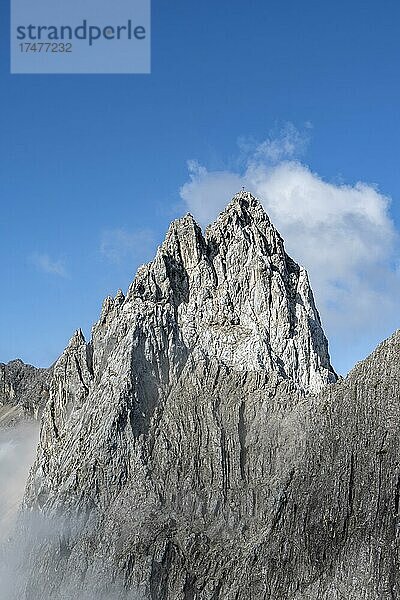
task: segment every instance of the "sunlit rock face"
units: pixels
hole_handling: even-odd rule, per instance
[[[343,381],[337,382],[306,272],[285,254],[283,242],[258,201],[246,192],[239,193],[204,235],[190,215],[173,222],[153,262],[140,268],[126,296],[121,292],[106,301],[88,344],[79,330],[54,367],[37,456],[24,498],[25,513],[53,524],[41,529],[40,539],[33,537],[18,598],[41,600],[91,599],[196,600],[378,599],[399,597],[397,516],[399,500],[398,449],[399,335],[386,342]],[[36,531],[27,521],[23,526],[26,540]]]

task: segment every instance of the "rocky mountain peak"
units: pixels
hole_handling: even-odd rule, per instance
[[[261,203],[250,192],[240,191],[212,225],[207,227],[204,235],[191,214],[173,222],[153,262],[141,268],[128,294],[129,300],[136,309],[141,301],[152,302],[146,307],[165,305],[164,311],[173,310],[179,337],[189,353],[217,360],[228,367],[240,370],[262,370],[273,371],[293,381],[305,391],[317,391],[326,384],[337,380],[330,363],[327,342],[323,332],[306,271],[294,262],[285,252],[283,240],[271,222]]]
[[[51,521],[50,533],[33,539],[22,585],[14,600],[69,600],[74,597],[125,600],[328,600],[341,597],[351,600],[400,597],[398,539],[400,480],[398,470],[399,376],[398,355],[400,334],[396,334],[338,384],[329,359],[328,347],[305,269],[286,254],[283,241],[257,199],[242,190],[203,234],[191,214],[173,222],[153,261],[139,269],[126,297],[120,292],[106,299],[88,344],[79,329],[53,369],[48,402],[43,415],[40,445],[24,497],[24,508]]]
[[[220,215],[218,220],[222,223],[226,224],[230,220],[234,220],[238,226],[245,226],[252,223],[259,224],[270,225],[270,220],[264,208],[258,199],[248,191],[242,190],[235,195],[225,209]]]
[[[126,297],[121,293],[107,299],[89,344],[78,331],[54,368],[37,457],[25,494],[24,507],[64,520],[62,534],[34,546],[29,590],[44,589],[41,599],[67,600],[83,589],[96,597],[145,600],[210,599],[329,600],[341,594],[350,600],[399,597],[400,589],[393,576],[398,570],[396,526],[400,487],[398,470],[399,370],[397,358],[400,335],[396,334],[337,384],[306,270],[286,254],[284,242],[257,199],[242,190],[204,233],[190,214],[173,222],[153,261],[139,269]],[[83,515],[82,525],[70,527],[70,516]],[[56,581],[47,575],[57,571]]]
[[[140,268],[126,296],[121,291],[104,301],[100,319],[93,327],[91,340],[87,344],[81,330],[77,331],[55,366],[50,391],[49,414],[42,431],[42,448],[49,457],[48,447],[58,443],[74,423],[71,435],[75,437],[78,414],[86,406],[94,407],[81,416],[86,428],[102,427],[108,429],[117,418],[129,419],[136,438],[146,434],[174,388],[179,385],[184,372],[190,381],[201,364],[207,370],[222,370],[233,377],[249,374],[288,381],[301,393],[317,392],[326,385],[335,381],[336,376],[330,362],[327,344],[306,272],[286,254],[282,238],[271,223],[260,202],[248,192],[241,191],[204,233],[190,214],[172,223],[152,262]]]
[[[183,261],[184,266],[192,268],[206,255],[212,253],[212,246],[216,243],[223,242],[227,245],[232,243],[236,238],[247,237],[251,244],[257,244],[258,239],[268,235],[270,229],[273,236],[282,242],[283,251],[283,242],[271,223],[268,216],[259,200],[249,192],[242,191],[236,194],[214,223],[207,227],[204,236],[200,227],[190,213],[172,222],[165,239],[160,249],[161,254],[168,255],[178,261]],[[265,246],[261,250],[268,254],[269,248]]]
[[[93,364],[107,365],[112,360],[111,349],[122,351],[122,345],[127,344],[124,355],[146,338],[143,349],[146,361],[157,361],[160,381],[172,381],[189,355],[199,360],[211,360],[236,371],[266,371],[291,380],[305,392],[318,392],[323,386],[336,380],[336,376],[330,364],[327,341],[323,332],[306,271],[292,260],[285,252],[283,240],[272,224],[261,203],[250,192],[240,191],[204,234],[191,214],[171,222],[165,239],[152,262],[140,268],[126,298],[120,291],[115,298],[109,297],[104,302],[100,320],[94,327],[91,346],[94,350]],[[70,343],[78,347],[85,342],[80,331]],[[165,366],[160,366],[161,357]]]

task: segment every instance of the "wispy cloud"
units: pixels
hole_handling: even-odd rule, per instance
[[[291,123],[287,122],[280,128],[271,133],[265,140],[258,142],[252,138],[241,137],[238,141],[238,145],[243,154],[248,155],[250,162],[255,158],[273,163],[288,159],[298,158],[304,154],[310,142],[310,131],[312,128],[312,124],[307,122],[300,130]]]
[[[154,233],[149,230],[145,230],[129,231],[123,228],[115,229],[104,231],[101,238],[100,251],[103,257],[114,264],[120,264],[128,260],[144,262],[150,259],[154,253],[156,243]]]
[[[338,354],[348,355],[348,346],[363,341],[363,348],[370,349],[383,337],[399,326],[397,300],[400,293],[400,278],[395,266],[398,249],[398,234],[390,217],[390,199],[380,192],[377,186],[361,182],[350,185],[337,184],[326,181],[302,162],[296,159],[296,143],[289,140],[298,138],[291,127],[274,139],[270,138],[254,147],[248,158],[246,166],[242,171],[209,171],[194,160],[189,163],[189,179],[181,189],[181,196],[186,206],[203,225],[213,220],[224,207],[228,199],[244,186],[260,198],[272,220],[285,239],[288,252],[308,269],[321,313],[329,336],[333,341]],[[336,362],[341,362],[341,355]]]
[[[55,275],[61,277],[67,277],[67,273],[64,260],[53,260],[48,254],[38,253],[34,253],[30,258],[32,263],[38,270],[51,275]]]

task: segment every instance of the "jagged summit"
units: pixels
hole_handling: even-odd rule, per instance
[[[192,214],[188,213],[184,216],[173,221],[170,226],[167,233],[166,238],[161,247],[163,251],[171,251],[175,254],[177,247],[181,247],[187,244],[191,245],[193,250],[203,247],[212,236],[213,232],[218,229],[223,229],[223,235],[230,238],[230,233],[235,229],[240,230],[245,228],[262,226],[264,229],[271,226],[269,218],[262,205],[258,199],[249,192],[241,191],[235,195],[231,201],[221,213],[215,221],[207,226],[204,237],[201,228],[194,218]]]
[[[240,191],[213,223],[207,227],[204,235],[192,215],[188,214],[172,222],[153,262],[141,267],[126,296],[119,290],[115,298],[109,297],[104,301],[100,320],[93,327],[93,347],[100,347],[110,338],[119,339],[121,329],[128,332],[137,319],[154,321],[154,326],[172,312],[174,324],[172,336],[177,336],[186,353],[215,360],[226,366],[240,371],[253,370],[268,370],[291,380],[306,392],[315,392],[337,379],[330,364],[327,342],[322,330],[306,271],[295,263],[285,252],[283,240],[270,221],[260,202],[250,192]],[[86,344],[82,332],[78,329],[68,345],[71,350]],[[154,340],[154,346],[165,352],[158,341]],[[149,336],[158,335],[151,331]]]
[[[219,218],[236,213],[240,217],[242,217],[247,224],[252,221],[270,224],[269,218],[261,202],[249,191],[241,190],[233,197],[231,201],[220,214]]]
[[[267,213],[258,199],[248,192],[240,191],[219,215],[215,221],[206,228],[205,235],[205,239],[209,245],[222,244],[234,246],[241,240],[247,248],[247,240],[254,250],[258,250],[260,256],[268,256],[274,253],[278,244],[281,248],[281,253],[284,253],[283,242],[282,238],[271,223]]]
[[[93,329],[93,348],[101,338],[101,345],[109,338],[119,339],[121,329],[128,331],[135,327],[134,322],[151,323],[150,331],[146,334],[161,354],[170,353],[165,336],[178,340],[186,355],[215,360],[226,367],[241,371],[267,370],[289,379],[306,392],[318,392],[323,386],[336,380],[336,375],[330,364],[327,341],[323,332],[306,271],[292,260],[285,252],[283,240],[271,222],[262,205],[250,192],[240,191],[204,233],[190,214],[173,221],[153,261],[141,267],[126,297],[119,291],[116,298],[108,297],[104,302],[100,319]],[[170,324],[160,343],[158,327],[166,318]],[[77,331],[77,344],[85,343]],[[176,361],[175,355],[167,360]],[[155,350],[151,357],[156,361]]]
[[[184,242],[187,237],[193,236],[201,245],[206,240],[211,230],[221,227],[242,229],[253,226],[261,226],[265,228],[271,226],[270,220],[261,202],[253,195],[249,192],[242,190],[235,195],[227,206],[219,215],[215,221],[207,226],[204,237],[200,227],[191,213],[177,219],[172,222],[167,233],[163,246],[167,247],[171,240],[179,238],[180,242]]]
[[[214,222],[207,227],[204,235],[192,215],[187,215],[171,223],[165,239],[152,262],[140,268],[127,296],[134,310],[139,300],[156,303],[159,308],[164,301],[167,312],[172,308],[182,342],[189,352],[217,360],[228,367],[240,370],[268,370],[290,379],[306,391],[318,391],[325,385],[336,380],[336,376],[330,364],[327,342],[323,332],[306,271],[298,265],[286,254],[282,238],[270,221],[260,202],[251,193],[242,191],[237,194]],[[115,302],[110,300],[107,305],[107,311]]]

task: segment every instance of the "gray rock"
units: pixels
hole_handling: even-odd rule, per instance
[[[374,599],[398,598],[398,514],[400,491],[398,425],[400,417],[398,356],[400,333],[384,343],[343,381],[337,382],[306,272],[285,254],[282,240],[256,199],[244,192],[237,195],[204,236],[190,214],[173,223],[153,262],[140,269],[125,298],[121,292],[106,301],[88,344],[79,330],[54,368],[37,457],[24,498],[25,516],[37,514],[48,524],[44,534],[33,539],[25,567],[27,577],[17,597],[38,600],[82,598],[165,600],[231,600]]]
[[[49,383],[51,376],[51,369],[38,369],[19,360],[15,360],[6,364],[0,363],[0,426],[9,425],[25,417],[39,418],[49,395]]]

